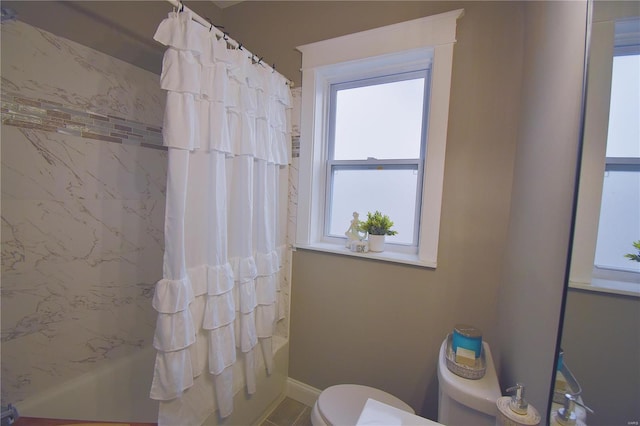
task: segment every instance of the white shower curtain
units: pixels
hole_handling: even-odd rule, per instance
[[[234,363],[242,363],[247,394],[256,390],[255,367],[257,346],[261,347],[268,374],[274,365],[271,341],[276,323],[283,315],[279,300],[279,276],[285,249],[285,230],[278,226],[279,209],[287,209],[279,200],[279,179],[289,160],[291,95],[285,77],[253,62],[245,50],[229,50],[226,41],[191,19],[191,11],[178,12],[173,12],[159,25],[154,38],[168,47],[164,56],[160,86],[168,92],[163,129],[164,144],[168,147],[168,166],[165,227],[165,248],[163,278],[157,283],[153,304],[158,313],[154,345],[157,352],[150,397],[160,401],[159,423],[170,425],[200,424],[218,407],[220,417],[227,417],[233,411]]]

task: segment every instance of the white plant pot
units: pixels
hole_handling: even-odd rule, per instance
[[[369,234],[368,238],[369,244],[369,251],[376,252],[382,252],[384,251],[385,241],[385,235],[373,235]]]

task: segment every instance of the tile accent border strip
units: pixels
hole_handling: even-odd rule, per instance
[[[137,145],[149,148],[167,150],[163,145],[162,132],[161,127],[138,122],[115,116],[80,110],[76,107],[42,99],[31,99],[15,93],[2,93],[1,108],[2,124],[16,127],[53,132],[97,140],[132,145]]]
[[[131,145],[137,145],[149,148],[167,150],[163,144],[162,127],[147,124],[115,116],[80,110],[76,107],[44,99],[31,99],[19,94],[11,93],[2,93],[0,112],[2,124],[21,128],[38,130],[76,136],[84,138]],[[292,158],[299,158],[300,142],[299,129],[294,125],[292,141]]]
[[[292,139],[292,158],[299,158],[300,154],[300,137],[299,135],[297,136],[293,136]]]

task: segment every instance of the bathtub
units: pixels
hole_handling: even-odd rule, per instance
[[[159,402],[149,399],[149,395],[156,350],[150,346],[141,350],[134,355],[114,361],[105,367],[61,384],[54,389],[49,390],[16,404],[20,416],[109,422],[157,422]],[[267,410],[284,396],[288,371],[288,342],[283,337],[273,336],[274,372],[267,378],[264,367],[264,362],[261,355],[256,356],[258,365],[256,377],[257,389],[256,393],[250,397],[246,397],[240,379],[234,385],[234,413],[223,423],[228,424],[253,424],[259,420]],[[206,420],[205,425],[216,425],[220,422],[215,412]],[[242,377],[242,369],[239,362],[234,368],[234,376]]]

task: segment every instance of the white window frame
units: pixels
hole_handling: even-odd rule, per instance
[[[599,268],[594,265],[603,187],[603,177],[607,166],[606,149],[608,132],[609,102],[602,102],[610,99],[613,62],[616,50],[615,21],[603,21],[593,23],[591,33],[587,94],[581,171],[569,282],[569,287],[598,292],[640,296],[639,274],[634,272],[614,271]]]
[[[301,46],[303,79],[302,83],[301,128],[297,216],[296,221],[296,247],[433,268],[437,267],[437,258],[450,95],[453,54],[457,21],[463,14],[463,9],[453,11]],[[330,84],[351,79],[418,70],[431,67],[430,103],[427,121],[427,144],[424,166],[418,249],[415,253],[387,250],[379,254],[350,252],[341,244],[324,238],[326,179]]]

